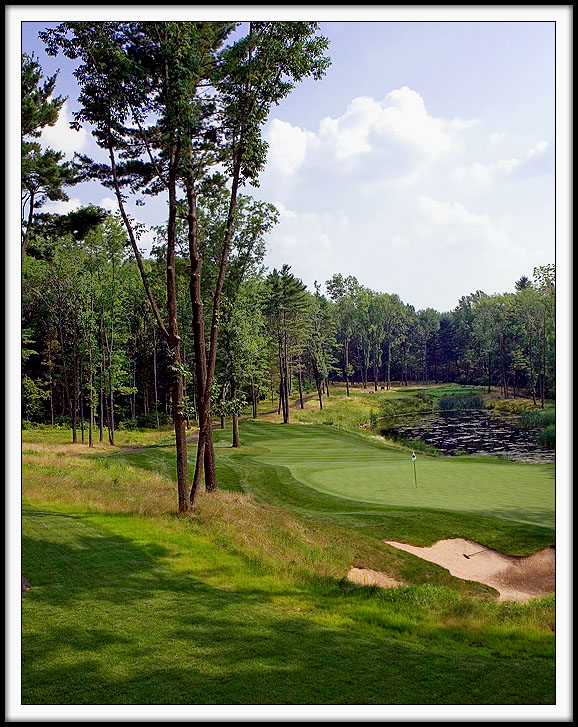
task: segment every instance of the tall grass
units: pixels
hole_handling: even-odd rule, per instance
[[[520,423],[523,428],[534,428],[545,429],[551,426],[554,426],[556,422],[556,417],[555,410],[551,409],[528,412],[523,412],[521,416]]]
[[[441,396],[438,401],[439,409],[442,411],[455,410],[480,410],[484,408],[484,403],[483,399],[480,395],[472,394],[453,394]]]

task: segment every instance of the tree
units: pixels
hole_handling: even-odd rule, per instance
[[[210,418],[210,398],[215,372],[220,308],[231,245],[239,189],[247,180],[256,184],[266,156],[266,144],[261,137],[261,131],[272,105],[277,104],[292,90],[294,83],[308,77],[321,78],[330,62],[323,55],[328,43],[325,38],[315,36],[318,24],[305,22],[250,22],[246,35],[217,54],[213,72],[207,66],[207,79],[216,91],[219,119],[209,130],[219,149],[225,153],[222,159],[230,186],[228,214],[223,231],[219,269],[213,293],[211,322],[207,349],[205,342],[201,290],[201,261],[199,253],[197,214],[198,181],[206,165],[206,147],[190,142],[188,149],[187,195],[191,265],[191,298],[193,307],[196,347],[200,431],[196,467],[191,496],[193,500],[200,481],[200,473],[204,460],[206,488],[211,491],[217,488],[216,473],[212,448]],[[205,121],[211,114],[211,104],[203,104],[197,117]]]
[[[326,282],[327,290],[330,298],[336,306],[337,336],[343,346],[343,371],[346,387],[346,395],[349,396],[349,381],[353,372],[350,362],[350,348],[355,332],[355,298],[359,289],[359,284],[356,278],[352,276],[345,278],[339,273]]]
[[[52,98],[56,82],[57,73],[42,82],[42,70],[36,58],[22,53],[22,91],[21,114],[22,158],[21,176],[22,196],[22,224],[21,253],[24,258],[30,238],[35,213],[46,201],[69,200],[63,187],[77,183],[77,176],[74,167],[70,162],[63,162],[64,153],[48,148],[43,151],[40,144],[32,140],[40,137],[44,128],[55,124],[65,99],[60,96]]]
[[[427,308],[418,312],[418,323],[423,343],[423,374],[422,378],[424,385],[428,378],[428,361],[427,357],[428,349],[428,342],[433,334],[438,331],[440,326],[439,313],[431,308]]]
[[[114,190],[119,208],[150,305],[158,326],[171,351],[172,389],[172,412],[176,441],[177,485],[180,512],[186,512],[190,506],[183,392],[183,363],[177,316],[177,285],[175,257],[177,215],[177,192],[182,153],[187,139],[190,98],[199,77],[199,67],[196,26],[192,23],[145,22],[141,23],[87,22],[68,22],[39,35],[47,45],[47,53],[54,55],[61,49],[68,58],[82,60],[75,74],[81,87],[81,110],[75,114],[76,123],[89,122],[98,145],[108,153],[109,164],[98,164],[86,157],[82,158],[86,176],[96,178]],[[157,195],[162,192],[167,194],[169,217],[166,230],[166,319],[162,316],[160,307],[153,293],[138,245],[138,231],[125,206],[127,192]]]
[[[336,335],[336,326],[334,312],[329,302],[320,292],[319,285],[315,282],[315,294],[308,297],[307,321],[306,328],[308,335],[306,339],[306,350],[317,389],[320,409],[323,409],[322,390],[322,384],[328,380],[329,374],[335,362],[333,352],[337,345]]]
[[[274,269],[267,277],[266,282],[267,290],[264,308],[269,324],[270,333],[277,343],[277,350],[279,377],[279,394],[284,424],[289,422],[289,397],[291,393],[292,364],[295,357],[301,353],[308,332],[305,328],[307,304],[307,298],[306,287],[301,280],[292,274],[288,265],[284,265],[280,271]]]

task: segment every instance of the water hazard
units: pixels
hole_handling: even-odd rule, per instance
[[[539,429],[521,429],[520,424],[520,417],[511,415],[490,415],[483,411],[466,411],[464,412],[449,412],[403,417],[396,421],[389,420],[386,427],[381,430],[381,436],[423,441],[450,456],[464,453],[481,455],[500,456],[516,461],[543,463],[555,462],[555,451],[539,444]]]

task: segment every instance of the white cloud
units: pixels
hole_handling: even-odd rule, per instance
[[[42,145],[46,147],[50,147],[58,151],[62,151],[68,159],[72,159],[75,152],[81,152],[85,151],[91,137],[86,130],[82,128],[78,131],[71,129],[69,124],[73,119],[66,101],[62,107],[57,121],[54,125],[45,127],[42,133],[41,140]]]
[[[507,174],[511,173],[514,169],[520,165],[521,161],[515,158],[500,160],[493,166],[497,171],[502,173]]]
[[[368,97],[355,97],[341,117],[335,118],[326,117],[320,122],[319,139],[330,146],[337,159],[350,159],[374,151],[390,151],[396,147],[406,148],[418,156],[421,161],[431,160],[454,148],[456,140],[454,134],[475,125],[477,120],[464,121],[458,118],[448,121],[431,116],[427,111],[423,98],[415,91],[406,86],[389,92],[382,103]]]
[[[494,132],[489,137],[490,141],[494,144],[498,144],[500,143],[505,139],[506,135],[505,133],[498,132]]]
[[[527,159],[529,159],[535,156],[538,156],[543,154],[549,145],[547,141],[540,141],[533,147],[528,150],[525,155]]]
[[[277,119],[273,119],[267,128],[266,139],[270,146],[268,160],[274,171],[280,174],[289,176],[295,174],[305,159],[308,149],[316,147],[318,142],[314,133],[303,130],[299,127]]]
[[[97,204],[102,208],[112,213],[117,213],[119,210],[118,206],[118,202],[116,198],[109,197],[105,197]]]
[[[64,215],[81,208],[85,204],[78,198],[72,198],[66,201],[48,201],[43,205],[42,212],[47,212],[53,214],[59,214]]]
[[[348,236],[349,220],[343,212],[334,213],[324,212],[309,212],[297,213],[290,211],[289,215],[282,212],[280,222],[272,231],[269,237],[270,250],[265,263],[271,268],[275,267],[280,268],[290,258],[292,262],[292,272],[312,288],[314,280],[311,271],[315,271],[321,283],[321,277],[325,275],[329,276],[334,272],[333,268],[335,251],[342,246],[343,239]]]
[[[316,133],[277,119],[271,119],[266,131],[269,150],[266,176],[271,177],[277,187],[292,182],[297,173],[314,167],[328,179],[332,176],[340,178],[354,170],[360,174],[359,183],[371,185],[393,181],[399,184],[413,183],[429,163],[444,154],[459,148],[461,132],[479,122],[472,120],[434,118],[427,110],[423,98],[415,91],[406,86],[389,92],[381,102],[366,95],[354,98],[341,116],[322,118]]]
[[[279,212],[281,223],[285,219],[295,219],[297,215],[294,211],[286,207],[284,203],[280,201],[275,201],[274,205]]]
[[[541,141],[526,151],[522,156],[509,158],[486,164],[475,162],[468,166],[458,166],[453,173],[453,178],[458,182],[472,182],[483,185],[487,184],[496,176],[510,176],[515,170],[519,171],[529,167],[530,163],[534,163],[543,157],[549,146],[547,142]]]
[[[488,184],[491,179],[491,171],[488,166],[477,162],[475,162],[468,167],[460,166],[455,169],[453,175],[454,179],[458,182],[462,182],[467,180],[482,185]]]
[[[372,98],[364,97],[357,97],[351,102],[343,115],[336,119],[326,117],[321,120],[319,127],[319,138],[331,147],[338,160],[348,159],[370,151],[372,147],[369,141],[369,134],[378,122],[381,112],[381,105]]]
[[[410,241],[408,236],[404,235],[399,235],[395,234],[392,239],[392,245],[396,248],[403,249],[408,247]]]
[[[496,227],[488,215],[473,213],[466,209],[460,202],[442,202],[422,194],[418,199],[418,207],[425,220],[433,223],[438,226],[446,226],[448,238],[453,235],[456,240],[461,239],[464,243],[472,235],[467,232],[473,233],[474,237],[480,238],[494,247],[515,254],[523,252],[521,248],[513,246],[506,232]],[[462,237],[458,234],[461,228]]]

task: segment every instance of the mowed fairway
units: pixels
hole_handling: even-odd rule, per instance
[[[555,487],[554,466],[516,463],[480,457],[434,457],[418,454],[415,469],[409,452],[396,449],[347,433],[320,426],[247,424],[242,428],[246,443],[257,445],[262,453],[253,457],[269,465],[287,468],[295,479],[309,488],[344,499],[350,508],[356,503],[451,510],[495,517],[547,527],[554,527]]]

